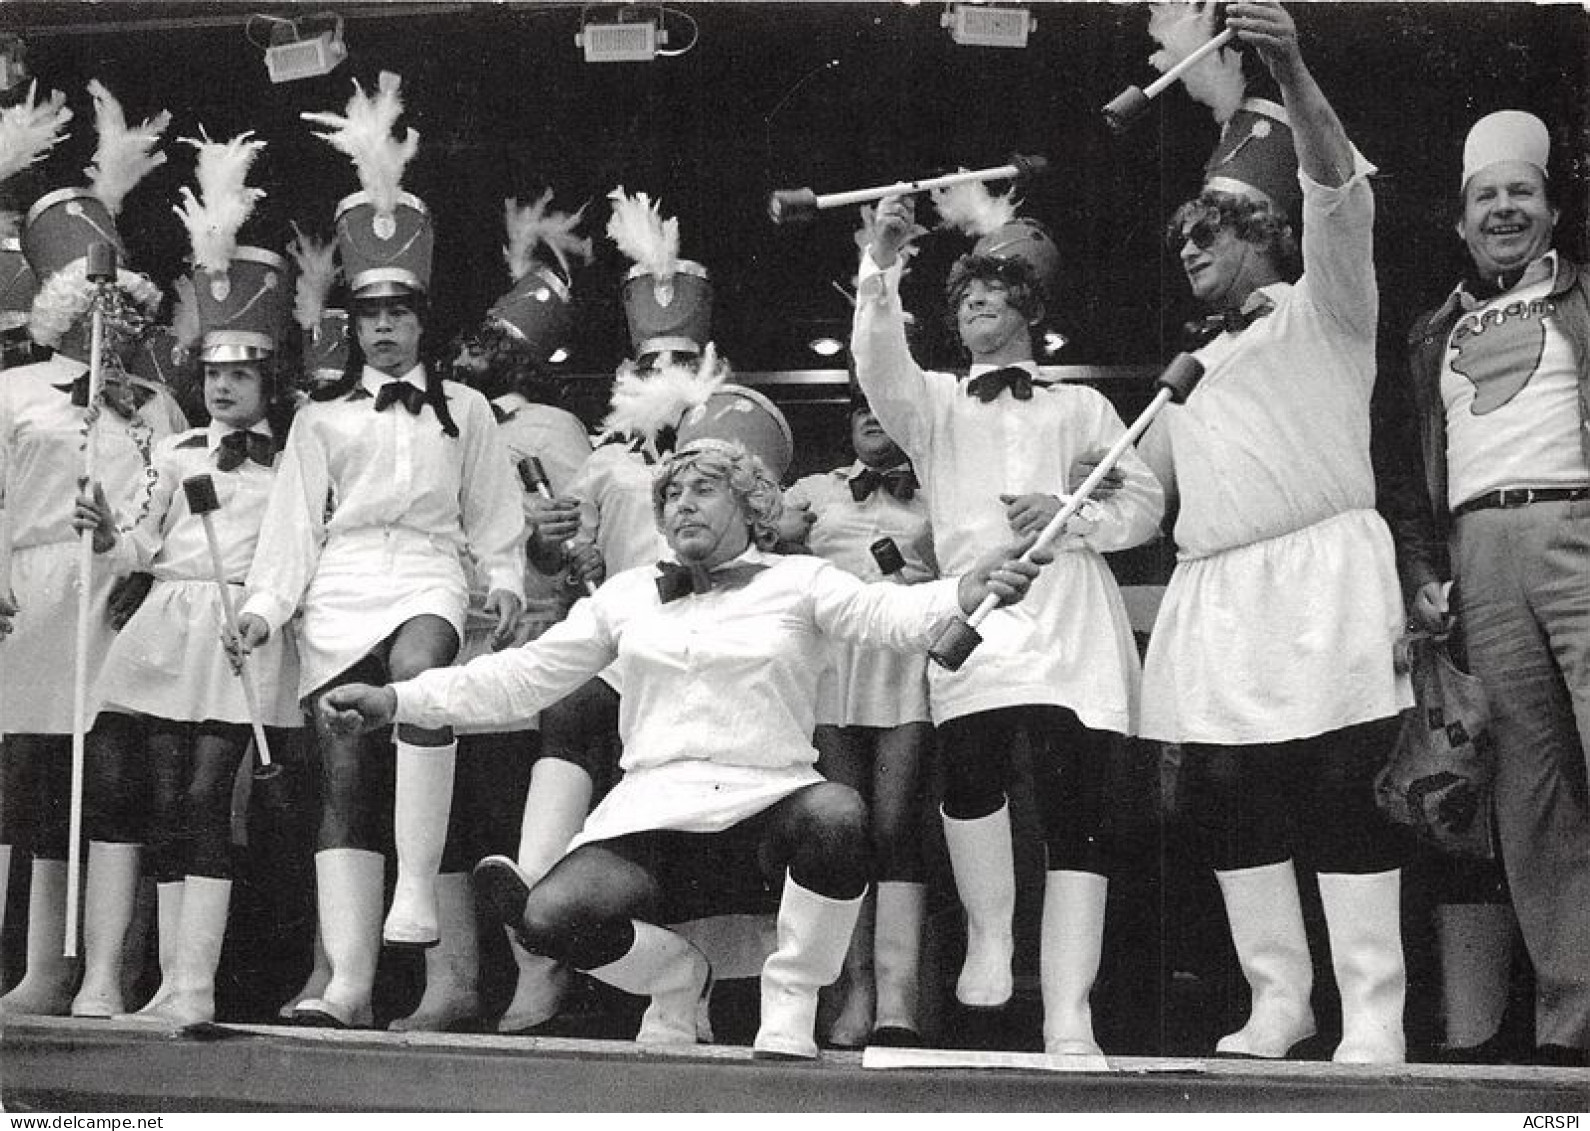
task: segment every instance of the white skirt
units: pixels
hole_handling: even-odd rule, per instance
[[[568,852],[585,843],[607,840],[637,832],[664,830],[703,833],[720,832],[762,811],[796,791],[825,780],[812,765],[802,764],[781,768],[724,765],[702,760],[684,760],[627,772],[587,818],[580,832],[570,841]]]
[[[400,527],[368,527],[332,537],[322,550],[316,571],[303,600],[297,624],[300,669],[299,697],[305,697],[360,661],[404,623],[420,615],[435,615],[447,621],[462,640],[467,597],[466,583],[458,549],[446,540]]]
[[[242,680],[233,672],[220,641],[225,617],[214,581],[157,579],[137,612],[115,638],[106,656],[97,692],[105,706],[175,721],[198,722],[209,720],[247,725],[251,720]],[[297,701],[297,656],[291,633],[277,633],[249,657],[247,672],[255,686],[262,725],[287,728],[304,725]],[[243,587],[233,586],[234,603],[241,604]]]
[[[11,584],[19,608],[9,636],[0,638],[0,733],[67,735],[74,733],[74,700],[79,596],[77,583],[79,544],[71,542],[19,548],[13,554]],[[115,636],[107,614],[107,599],[117,580],[104,556],[96,555],[91,567],[86,661],[87,691],[85,727],[91,726],[98,709],[96,686],[103,662]]]
[[[815,721],[820,725],[892,728],[910,722],[929,722],[927,655],[885,649],[863,648],[836,642],[831,647],[831,663],[819,680]]]
[[[1408,677],[1395,671],[1392,651],[1405,621],[1390,534],[1377,512],[1356,509],[1294,532],[1203,558],[1177,563],[1149,641],[1142,686],[1141,734],[1163,742],[1243,745],[1289,741],[1395,715],[1413,702]]]

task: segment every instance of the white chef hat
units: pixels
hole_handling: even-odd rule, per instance
[[[1520,161],[1534,165],[1545,172],[1549,158],[1550,140],[1546,125],[1533,114],[1518,110],[1501,110],[1485,116],[1472,126],[1465,142],[1460,190],[1473,175],[1488,166],[1502,161]]]

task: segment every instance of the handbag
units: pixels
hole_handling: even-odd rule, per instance
[[[1473,859],[1492,859],[1491,814],[1495,756],[1487,697],[1480,679],[1460,669],[1452,660],[1445,636],[1413,631],[1397,642],[1398,665],[1409,671],[1416,703],[1404,713],[1391,758],[1376,778],[1375,789],[1379,810],[1394,822],[1412,828],[1422,840],[1447,853]]]

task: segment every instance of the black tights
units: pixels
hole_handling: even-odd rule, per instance
[[[67,860],[70,825],[72,742],[70,735],[10,735],[0,745],[0,843],[21,847],[40,859]],[[84,759],[83,828],[89,840],[136,844],[142,843],[147,831],[149,787],[144,721],[129,715],[102,711],[86,737]]]
[[[714,834],[644,833],[580,846],[559,861],[531,891],[524,913],[525,940],[532,951],[588,971],[622,958],[634,943],[632,919],[661,923],[679,921],[669,908],[691,886],[728,885],[745,880],[747,871],[759,872],[759,880],[775,884],[785,871],[805,889],[833,899],[852,899],[864,893],[870,877],[867,810],[859,795],[847,786],[826,782],[806,787],[723,832]]]
[[[1236,746],[1188,745],[1185,750],[1191,774],[1191,817],[1207,861],[1217,872],[1275,864],[1294,857],[1313,870],[1329,873],[1373,874],[1402,866],[1407,847],[1399,831],[1381,816],[1374,799],[1373,779],[1388,758],[1396,733],[1397,719],[1387,719],[1349,727],[1310,738],[1274,744]]]
[[[1035,799],[1047,850],[1047,869],[1110,874],[1114,848],[1109,783],[1121,736],[1085,727],[1073,711],[1057,706],[1027,706],[992,710],[952,719],[938,727],[939,745],[945,768],[944,813],[954,820],[972,820],[992,814],[1005,804],[1012,775],[1012,751],[1019,736],[1025,734],[1030,750]]]
[[[232,876],[231,815],[233,789],[240,763],[246,755],[252,732],[247,725],[217,722],[194,724],[151,719],[149,739],[149,768],[152,781],[149,869],[157,883],[179,882],[186,874],[229,880]],[[285,734],[279,731],[266,737],[274,751],[286,748]]]

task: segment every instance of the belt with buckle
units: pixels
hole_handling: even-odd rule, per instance
[[[1532,488],[1500,489],[1486,493],[1464,502],[1454,509],[1454,516],[1485,509],[1511,509],[1542,502],[1576,501],[1590,498],[1590,487],[1573,488]]]

